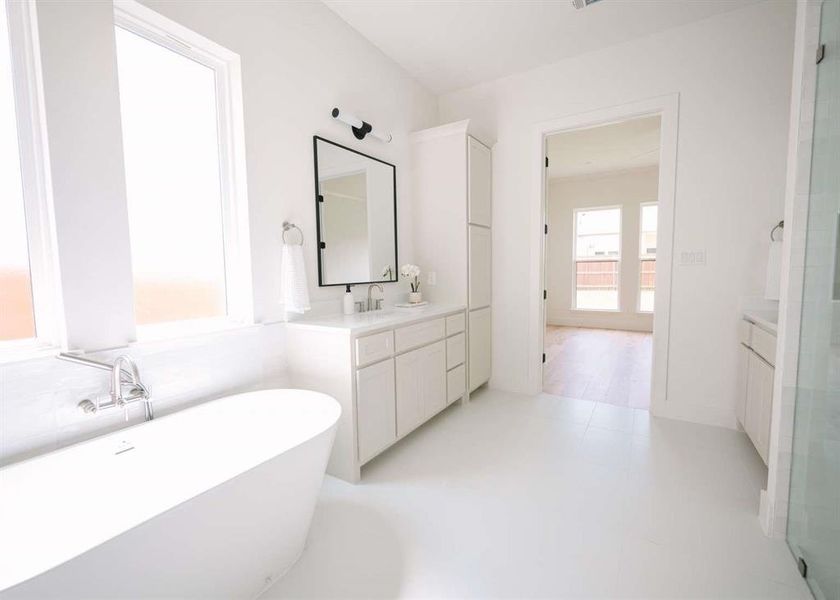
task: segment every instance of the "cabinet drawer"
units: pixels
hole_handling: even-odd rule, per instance
[[[357,367],[364,366],[391,356],[394,348],[393,331],[388,331],[359,338],[356,341],[356,363]]]
[[[447,339],[446,347],[447,349],[447,369],[451,369],[454,367],[464,363],[465,359],[465,335],[461,333]]]
[[[402,352],[413,348],[431,343],[444,337],[445,333],[445,320],[441,318],[397,329],[395,333],[395,347],[397,352]]]
[[[754,351],[767,361],[771,366],[775,366],[776,341],[776,337],[772,334],[752,324],[751,341],[750,345]]]
[[[463,364],[447,372],[447,404],[451,403],[460,398],[465,394],[466,384],[466,374],[465,367]]]
[[[446,335],[449,336],[465,331],[465,316],[463,312],[458,314],[450,316],[446,318]]]

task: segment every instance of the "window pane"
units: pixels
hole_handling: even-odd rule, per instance
[[[640,311],[645,312],[653,312],[654,308],[655,276],[655,271],[656,263],[655,259],[640,260]]]
[[[658,210],[656,205],[643,205],[641,209],[641,221],[640,256],[645,257],[655,257],[656,253],[657,222]]]
[[[137,325],[222,316],[227,314],[226,299],[222,204],[215,79],[215,70],[117,26],[116,35],[125,165],[134,283],[135,316]]]
[[[577,261],[576,266],[576,308],[581,309],[604,310],[618,310],[618,261]]]
[[[576,212],[576,258],[616,257],[620,256],[620,240],[621,212],[619,208],[613,209],[600,209]]]
[[[8,28],[5,2],[0,0],[0,132],[0,232],[0,341],[33,338],[36,334],[31,284],[21,171]]]
[[[639,310],[643,312],[653,312],[654,308],[655,274],[655,265],[658,209],[656,204],[650,204],[641,206],[641,224],[640,247],[640,285]]]

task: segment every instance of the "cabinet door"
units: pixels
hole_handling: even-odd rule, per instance
[[[758,428],[758,448],[759,452],[766,465],[769,458],[770,434],[773,398],[773,384],[775,369],[764,361],[762,361],[758,368],[760,373],[761,389],[760,397],[761,399],[761,411],[759,415]]]
[[[396,440],[396,416],[394,359],[389,359],[359,370],[356,374],[357,394],[358,442],[359,461],[364,463]]]
[[[478,387],[489,380],[491,373],[491,308],[478,309],[469,313],[469,382],[470,391],[474,391]]]
[[[736,416],[738,421],[742,427],[746,427],[747,384],[748,374],[750,349],[741,343],[739,346],[738,375],[738,380],[736,392]]]
[[[422,423],[424,414],[423,402],[422,379],[425,348],[420,348],[396,357],[395,361],[396,383],[396,412],[397,436],[403,436]]]
[[[772,404],[772,394],[774,370],[771,366],[752,351],[750,351],[748,361],[746,412],[744,427],[746,431],[765,463],[767,462],[769,447],[770,415]]]
[[[424,420],[429,419],[447,406],[446,353],[446,342],[442,340],[423,349],[421,384],[424,410]]]
[[[492,268],[491,253],[492,243],[491,230],[482,227],[469,225],[469,304],[471,310],[491,306],[491,284]]]
[[[469,222],[487,227],[491,226],[492,215],[491,194],[492,171],[491,166],[491,150],[470,136],[468,142],[468,150],[469,188],[468,192]]]

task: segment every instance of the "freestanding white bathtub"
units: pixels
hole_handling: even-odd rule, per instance
[[[0,598],[254,598],[287,572],[302,553],[341,411],[337,401],[323,394],[299,390],[268,390],[227,397],[0,469]]]

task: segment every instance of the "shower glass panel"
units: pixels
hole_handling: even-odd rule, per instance
[[[817,89],[807,230],[805,269],[796,398],[789,518],[787,538],[814,595],[818,600],[840,600],[840,316],[838,248],[840,213],[840,1],[823,2],[819,41],[825,45],[825,54],[817,69]]]

